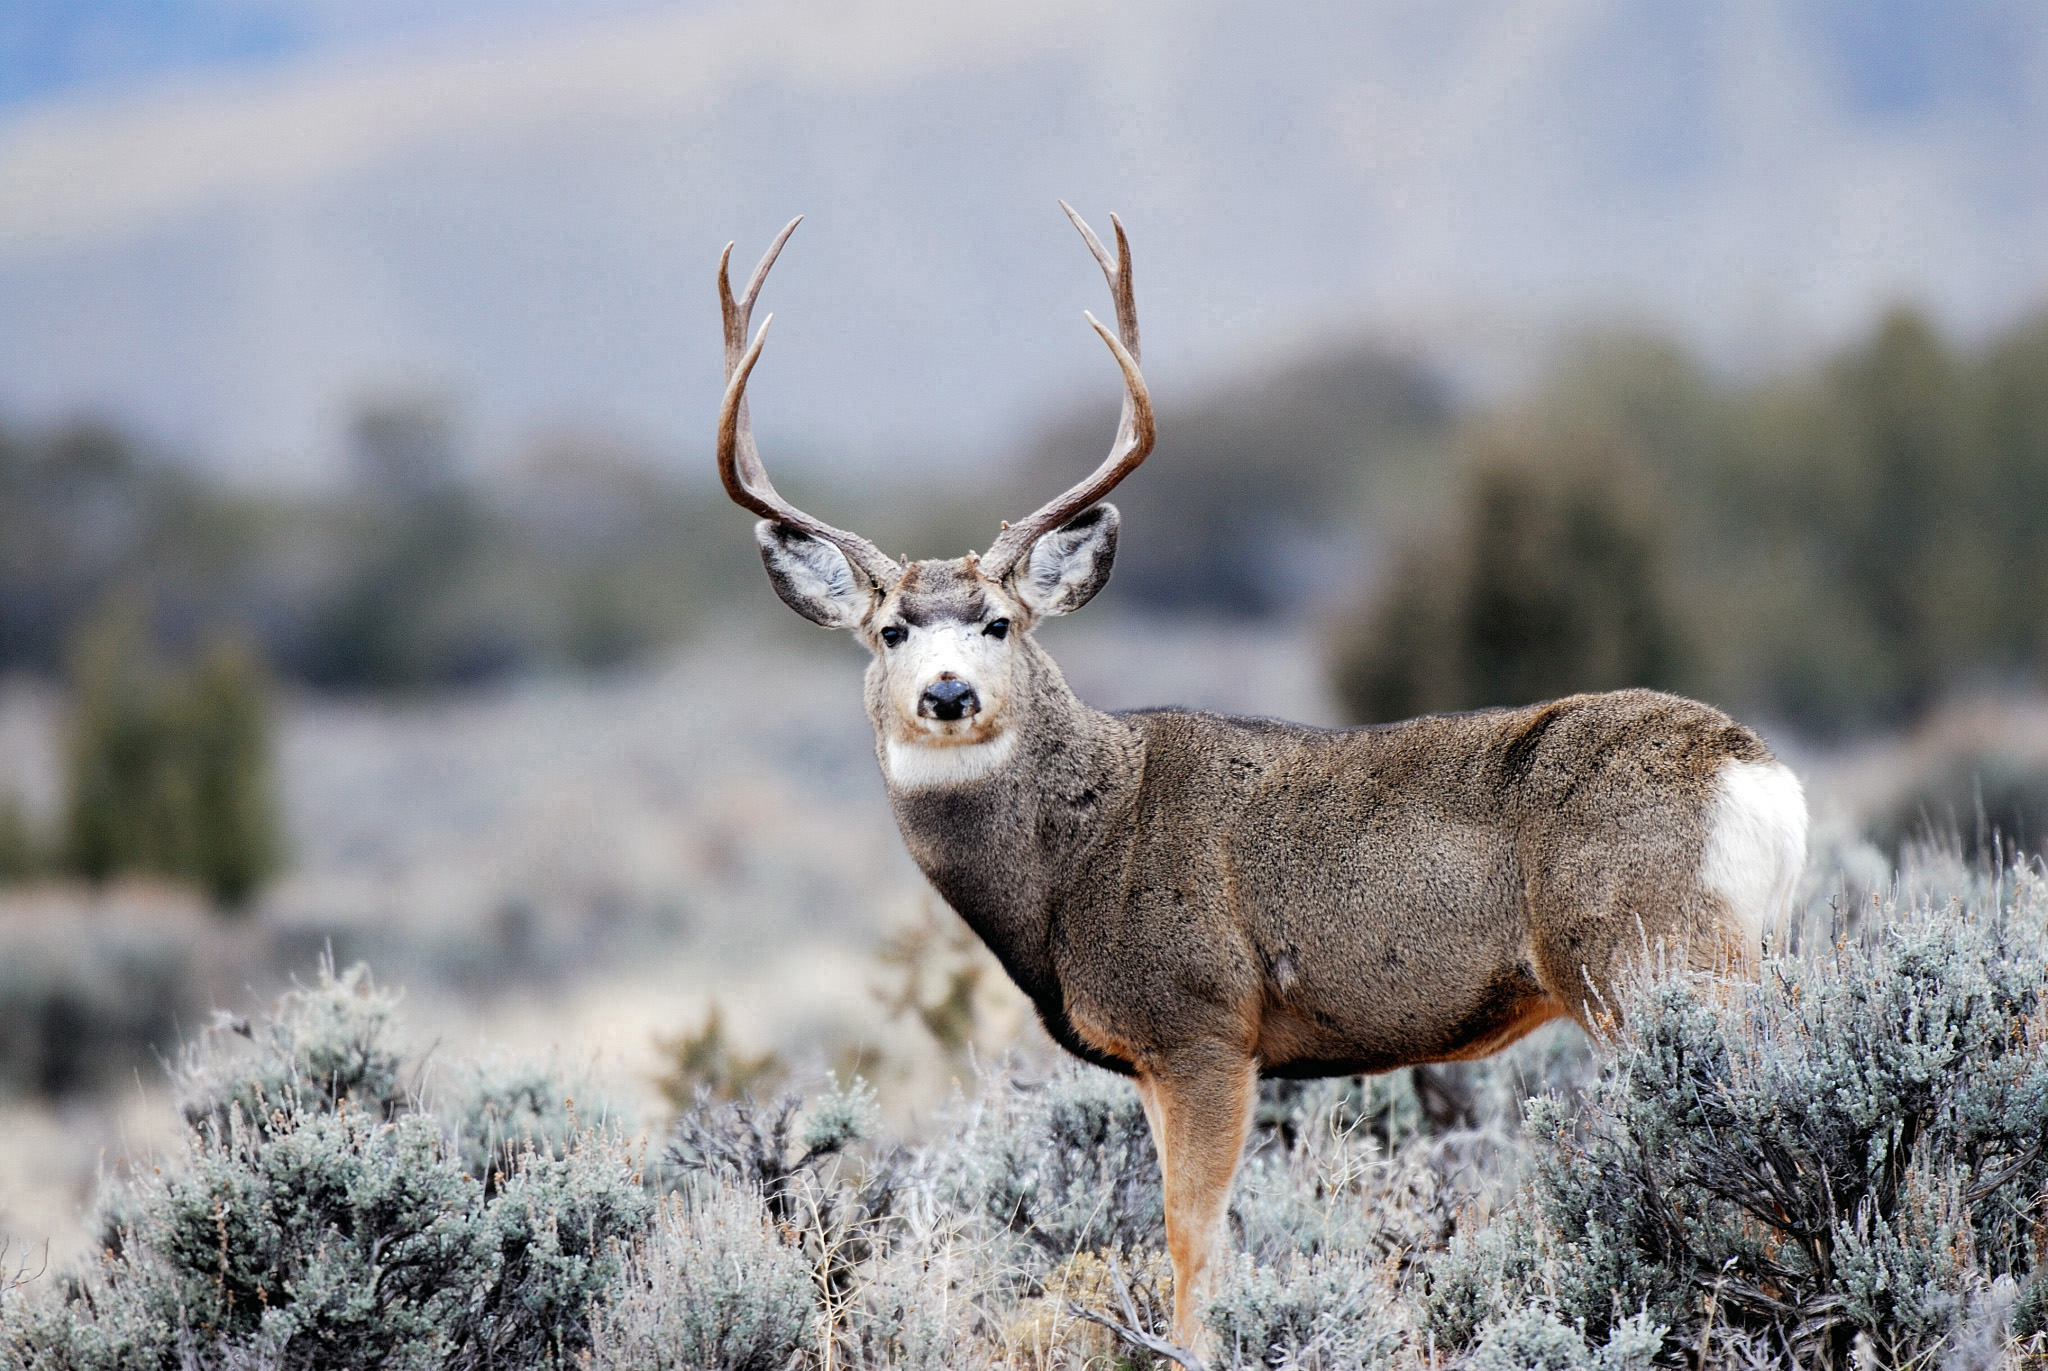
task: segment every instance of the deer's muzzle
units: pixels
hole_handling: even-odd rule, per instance
[[[967,682],[954,677],[943,677],[926,688],[919,699],[918,712],[922,716],[943,721],[955,721],[979,712],[980,704],[977,694]]]

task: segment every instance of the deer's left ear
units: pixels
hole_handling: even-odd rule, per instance
[[[1010,578],[1012,591],[1038,618],[1062,615],[1079,609],[1091,600],[1110,578],[1121,519],[1115,506],[1103,502],[1088,509],[1067,523],[1041,536]]]

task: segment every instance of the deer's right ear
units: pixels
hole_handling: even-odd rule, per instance
[[[831,544],[774,521],[762,519],[755,527],[756,539],[773,588],[784,602],[809,620],[829,628],[856,628],[872,606],[873,592],[866,580],[853,570],[844,554]]]
[[[1068,522],[1038,537],[1012,577],[1012,591],[1040,618],[1068,614],[1082,607],[1106,584],[1112,570],[1120,521],[1119,513],[1112,504],[1096,504]]]

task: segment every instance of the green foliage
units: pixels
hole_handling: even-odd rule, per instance
[[[231,643],[217,643],[186,671],[171,672],[153,658],[139,606],[118,601],[90,627],[74,652],[72,708],[67,741],[66,861],[73,871],[97,882],[135,871],[191,882],[228,910],[243,906],[281,865],[282,843],[271,765],[269,685],[250,651]]]
[[[2048,877],[1921,855],[1887,901],[1810,921],[1755,980],[1672,973],[1633,987],[1623,1028],[1594,1055],[1551,1032],[1436,1084],[1333,1081],[1269,1092],[1231,1207],[1231,1245],[1206,1316],[1221,1368],[1449,1367],[1645,1371],[1652,1366],[1992,1366],[2044,1332],[2048,1109]],[[0,1288],[0,1362],[38,1368],[291,1366],[912,1367],[1056,1366],[1118,1355],[1107,1330],[1073,1317],[1071,1304],[1162,1330],[1167,1305],[1157,1169],[1133,1088],[1109,1074],[1071,1064],[1040,1080],[993,1072],[915,1148],[878,1138],[875,1095],[860,1081],[768,1104],[701,1097],[675,1125],[662,1166],[643,1169],[614,1129],[581,1122],[562,1081],[520,1065],[459,1072],[429,1093],[397,1040],[396,1005],[358,969],[296,988],[261,1025],[222,1022],[178,1072],[191,1130],[183,1155],[138,1170],[106,1198],[101,1258],[78,1272]],[[1421,1096],[1442,1087],[1460,1103],[1435,1121]],[[1533,1086],[1521,1141],[1509,1130]]]
[[[1674,619],[1662,569],[1663,520],[1646,474],[1618,446],[1593,439],[1555,439],[1536,434],[1496,437],[1470,477],[1459,526],[1445,536],[1414,546],[1397,565],[1386,592],[1337,651],[1336,685],[1351,715],[1363,721],[1385,721],[1419,714],[1546,699],[1587,689],[1670,685],[1678,679],[1681,631]]]
[[[259,1028],[225,1024],[195,1048],[180,1076],[190,1130],[182,1159],[136,1174],[106,1202],[102,1260],[42,1289],[0,1297],[0,1354],[27,1368],[223,1366],[416,1367],[565,1366],[587,1343],[590,1306],[619,1285],[630,1248],[647,1231],[655,1208],[631,1156],[610,1133],[582,1128],[560,1146],[531,1141],[517,1150],[493,1189],[470,1168],[474,1158],[502,1159],[498,1138],[469,1134],[475,1115],[452,1124],[423,1110],[405,1087],[392,998],[374,991],[360,968],[291,992]]]
[[[0,884],[22,880],[39,874],[47,861],[44,846],[18,794],[0,792]]]
[[[397,1031],[397,995],[376,988],[366,967],[356,965],[338,974],[324,961],[312,986],[297,986],[280,998],[271,1014],[259,1026],[232,1019],[217,1024],[185,1053],[175,1075],[187,1123],[196,1131],[228,1136],[238,1118],[259,1132],[268,1127],[273,1110],[285,1103],[327,1113],[343,1109],[383,1121],[395,1119],[410,1103]],[[233,1038],[246,1037],[246,1049]]]
[[[1390,1310],[1391,1292],[1362,1253],[1351,1251],[1305,1256],[1294,1253],[1271,1265],[1257,1266],[1246,1259],[1225,1285],[1206,1317],[1233,1365],[1282,1366],[1306,1371],[1355,1371],[1393,1365],[1406,1344],[1405,1328]]]
[[[735,1100],[754,1093],[784,1075],[787,1069],[777,1053],[746,1054],[736,1050],[727,1038],[721,1006],[714,1000],[708,1009],[704,1023],[696,1032],[656,1037],[655,1045],[668,1067],[654,1082],[671,1110],[679,1114],[697,1105],[701,1091],[721,1100]]]
[[[1028,1240],[1040,1254],[1055,1257],[1099,1249],[1126,1250],[1160,1245],[1165,1228],[1157,1156],[1136,1092],[1128,1082],[1095,1068],[1063,1064],[1043,1086],[1014,1098],[996,1097],[961,1146],[962,1164],[950,1179],[954,1203],[987,1216],[1004,1230]]]
[[[1486,1326],[1465,1366],[1472,1371],[1648,1371],[1659,1362],[1667,1330],[1640,1313],[1619,1321],[1604,1344],[1589,1348],[1582,1327],[1566,1326],[1553,1311],[1531,1307],[1504,1316]]]
[[[271,759],[272,721],[267,678],[249,648],[224,642],[202,656],[186,682],[175,715],[188,775],[190,854],[186,873],[222,907],[241,908],[282,865],[283,841]]]
[[[1521,403],[1467,431],[1464,462],[1438,460],[1457,475],[1451,514],[1442,518],[1424,483],[1407,493],[1408,524],[1386,530],[1400,547],[1372,600],[1340,623],[1333,663],[1341,697],[1361,721],[1465,705],[1512,704],[1617,684],[1661,684],[1828,732],[1908,718],[1957,687],[2039,675],[2048,662],[2048,378],[2048,320],[2037,319],[1973,351],[1954,348],[1917,312],[1893,310],[1864,341],[1821,363],[1749,384],[1719,381],[1667,342],[1626,336],[1592,340]]]
[[[436,1093],[435,1110],[458,1141],[463,1170],[485,1183],[487,1193],[494,1194],[508,1176],[516,1173],[523,1154],[535,1150],[553,1155],[569,1147],[582,1131],[563,1074],[548,1066],[520,1060],[459,1065]]]

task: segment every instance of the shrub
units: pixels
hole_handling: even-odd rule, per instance
[[[106,1197],[101,1259],[58,1280],[0,1284],[0,1364],[44,1368],[271,1366],[961,1367],[1105,1364],[1133,1351],[1073,1306],[1160,1336],[1171,1300],[1156,1166],[1134,1090],[1105,1072],[1070,1064],[1029,1083],[995,1072],[917,1149],[877,1140],[874,1093],[859,1081],[766,1104],[699,1097],[650,1176],[612,1130],[581,1123],[559,1078],[518,1066],[467,1071],[426,1096],[397,1040],[396,1005],[357,969],[294,990],[261,1025],[217,1027],[179,1069],[191,1129],[183,1155],[137,1173]],[[1206,1314],[1221,1368],[1409,1366],[1645,1371],[1652,1365],[1992,1367],[2047,1335],[2048,876],[1968,868],[1953,855],[1916,858],[1885,899],[1806,928],[1751,981],[1680,973],[1633,986],[1624,1027],[1591,1061],[1566,1033],[1544,1034],[1455,1076],[1456,1123],[1432,1124],[1412,1078],[1273,1088],[1231,1207],[1233,1246]]]
[[[678,1116],[693,1107],[701,1090],[728,1101],[748,1096],[785,1076],[787,1068],[774,1051],[752,1056],[736,1050],[726,1036],[722,1009],[714,999],[699,1030],[672,1036],[658,1035],[654,1043],[670,1068],[656,1080],[657,1089]]]
[[[187,1123],[196,1131],[226,1138],[240,1122],[259,1131],[269,1127],[273,1113],[283,1105],[328,1113],[345,1107],[384,1122],[396,1117],[410,1102],[404,1075],[404,1055],[398,1040],[397,995],[376,988],[366,967],[358,965],[338,974],[323,960],[312,986],[296,986],[280,998],[271,1014],[257,1026],[229,1017],[217,1023],[185,1053],[176,1075]],[[251,1046],[242,1049],[230,1035],[247,1037]]]
[[[1261,1267],[1247,1259],[1237,1267],[1206,1315],[1232,1366],[1282,1366],[1307,1371],[1357,1371],[1391,1364],[1408,1343],[1404,1323],[1393,1310],[1393,1290],[1368,1257],[1354,1250],[1307,1256],[1292,1253],[1278,1263]]]
[[[1063,1063],[1037,1087],[993,1090],[956,1145],[957,1163],[947,1178],[952,1202],[991,1221],[999,1229],[1029,1242],[1040,1254],[1056,1259],[1095,1249],[1126,1250],[1163,1244],[1164,1216],[1157,1157],[1136,1092],[1129,1083],[1099,1068]]]
[[[452,1080],[435,1093],[436,1112],[457,1142],[462,1168],[492,1192],[519,1167],[521,1157],[530,1150],[554,1155],[573,1145],[581,1130],[569,1086],[559,1068],[527,1062],[497,1060],[455,1067]]]
[[[1842,1362],[1857,1338],[1891,1363],[1927,1356],[1990,1314],[1993,1286],[2035,1278],[2041,1197],[2048,1182],[2048,1034],[2042,990],[2048,975],[2048,883],[2019,869],[1970,879],[1948,900],[1902,892],[1805,956],[1773,956],[1756,983],[1683,976],[1644,983],[1631,999],[1627,1025],[1589,1094],[1575,1104],[1553,1095],[1530,1113],[1536,1148],[1528,1189],[1490,1231],[1459,1241],[1433,1271],[1427,1313],[1439,1346],[1470,1346],[1503,1318],[1540,1304],[1601,1345],[1635,1313],[1668,1327],[1673,1341],[1707,1356],[1714,1326],[1799,1363]]]
[[[0,923],[0,1094],[59,1098],[111,1087],[147,1064],[154,1071],[157,1054],[175,1051],[180,1021],[189,1021],[203,1006],[197,991],[203,948],[195,946],[193,922],[152,912],[148,918],[113,909],[82,919],[38,911]]]
[[[599,1371],[783,1371],[800,1351],[815,1345],[816,1332],[810,1266],[799,1249],[779,1233],[764,1211],[759,1194],[715,1182],[691,1188],[664,1201],[651,1238],[626,1266],[621,1283],[593,1312],[591,1365]]]
[[[223,1025],[191,1050],[179,1074],[190,1129],[183,1158],[135,1175],[105,1201],[101,1261],[56,1283],[0,1297],[0,1347],[11,1361],[33,1368],[243,1366],[561,1366],[587,1343],[589,1307],[619,1282],[625,1258],[649,1225],[654,1205],[628,1152],[604,1132],[581,1129],[560,1146],[532,1142],[519,1149],[492,1193],[465,1167],[464,1157],[501,1155],[493,1138],[468,1135],[423,1111],[406,1087],[392,997],[375,992],[361,968],[292,991],[262,1026]],[[229,1047],[244,1032],[250,1047]]]
[[[1666,1330],[1639,1313],[1617,1323],[1607,1341],[1597,1349],[1589,1347],[1582,1326],[1566,1326],[1553,1311],[1532,1307],[1504,1316],[1483,1328],[1472,1355],[1463,1363],[1472,1371],[1651,1371],[1662,1350]]]

